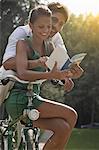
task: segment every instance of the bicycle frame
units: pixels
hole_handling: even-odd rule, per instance
[[[38,139],[39,141],[39,134],[38,130],[40,129],[36,128],[33,128],[31,120],[30,122],[26,123],[24,127],[22,127],[21,132],[21,140],[17,148],[17,150],[35,150],[33,149],[34,147],[35,149],[36,150],[39,150],[38,143],[39,145]],[[8,124],[7,126],[3,124],[3,121],[2,124],[2,128],[4,128],[4,132],[2,131],[1,130],[2,142],[5,142],[0,146],[2,146],[2,150],[12,150],[16,149],[17,142],[16,144],[15,141],[12,140],[15,140],[15,126],[18,121],[19,120],[14,121],[10,122],[10,121],[11,120],[7,121],[11,123]],[[32,133],[29,133],[30,132]]]
[[[28,104],[27,109],[25,109],[22,116],[21,116],[17,119],[13,121],[9,120],[8,119],[7,126],[6,128],[5,126],[5,130],[2,134],[3,139],[4,141],[2,142],[5,142],[5,138],[7,142],[3,144],[5,145],[3,146],[8,145],[6,146],[7,148],[4,147],[4,150],[14,150],[15,146],[13,139],[14,141],[15,131],[15,126],[17,122],[23,119],[27,116],[29,117],[29,122],[26,122],[25,126],[23,128],[22,126],[21,133],[21,140],[18,146],[17,150],[34,150],[33,148],[35,148],[35,150],[40,150],[39,149],[39,140],[38,142],[39,136],[39,129],[35,128],[33,128],[33,124],[32,123],[33,120],[37,120],[39,116],[39,112],[37,112],[36,111],[38,110],[33,110],[33,109],[31,110],[32,103],[33,97],[32,99],[33,94],[32,90],[32,86],[34,82],[32,83],[31,83],[27,81],[23,81],[17,78],[16,76],[12,75],[8,75],[5,81],[4,80],[3,78],[3,84],[6,80],[6,84],[10,81],[15,81],[13,82],[17,81],[23,83],[29,83],[27,95],[28,97]],[[33,117],[32,115],[32,122],[31,120],[31,114],[33,115],[33,112],[36,112]],[[31,138],[30,136],[31,133]],[[28,143],[29,141],[29,145]]]

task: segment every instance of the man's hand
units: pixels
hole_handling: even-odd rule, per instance
[[[81,77],[82,73],[83,75],[84,70],[81,68],[79,64],[74,64],[70,65],[70,70],[73,75],[74,76],[70,78],[76,79],[80,77]]]
[[[73,83],[72,79],[68,78],[65,78],[64,81],[65,81],[64,86],[64,90],[68,92],[69,92],[73,89],[74,85],[74,81]]]

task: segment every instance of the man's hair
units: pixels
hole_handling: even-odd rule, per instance
[[[68,20],[69,16],[69,12],[67,8],[68,7],[66,7],[63,5],[57,2],[53,2],[48,4],[48,8],[53,12],[51,13],[57,13],[58,12],[63,14],[65,18],[65,22]]]
[[[29,14],[29,18],[28,21],[32,23],[34,23],[40,16],[44,16],[51,17],[52,15],[52,13],[50,9],[45,5],[39,5],[37,6],[31,10]]]

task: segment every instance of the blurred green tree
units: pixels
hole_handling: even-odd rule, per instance
[[[4,0],[0,1],[0,7],[1,5],[0,14],[0,62],[1,64],[1,59],[4,52],[4,50],[6,46],[8,37],[11,33],[17,26],[22,25],[27,21],[29,12],[31,8],[32,8],[36,5],[40,3],[40,0]]]

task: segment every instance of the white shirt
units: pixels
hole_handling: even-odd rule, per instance
[[[32,36],[32,33],[30,28],[29,25],[24,25],[26,26],[20,26],[15,29],[9,37],[7,46],[5,50],[5,52],[3,58],[3,63],[10,58],[15,57],[16,53],[16,45],[17,41],[23,39],[28,36]],[[59,32],[57,33],[52,37],[52,41],[55,47],[60,47],[66,50],[67,53],[67,51],[63,42],[63,40]]]

